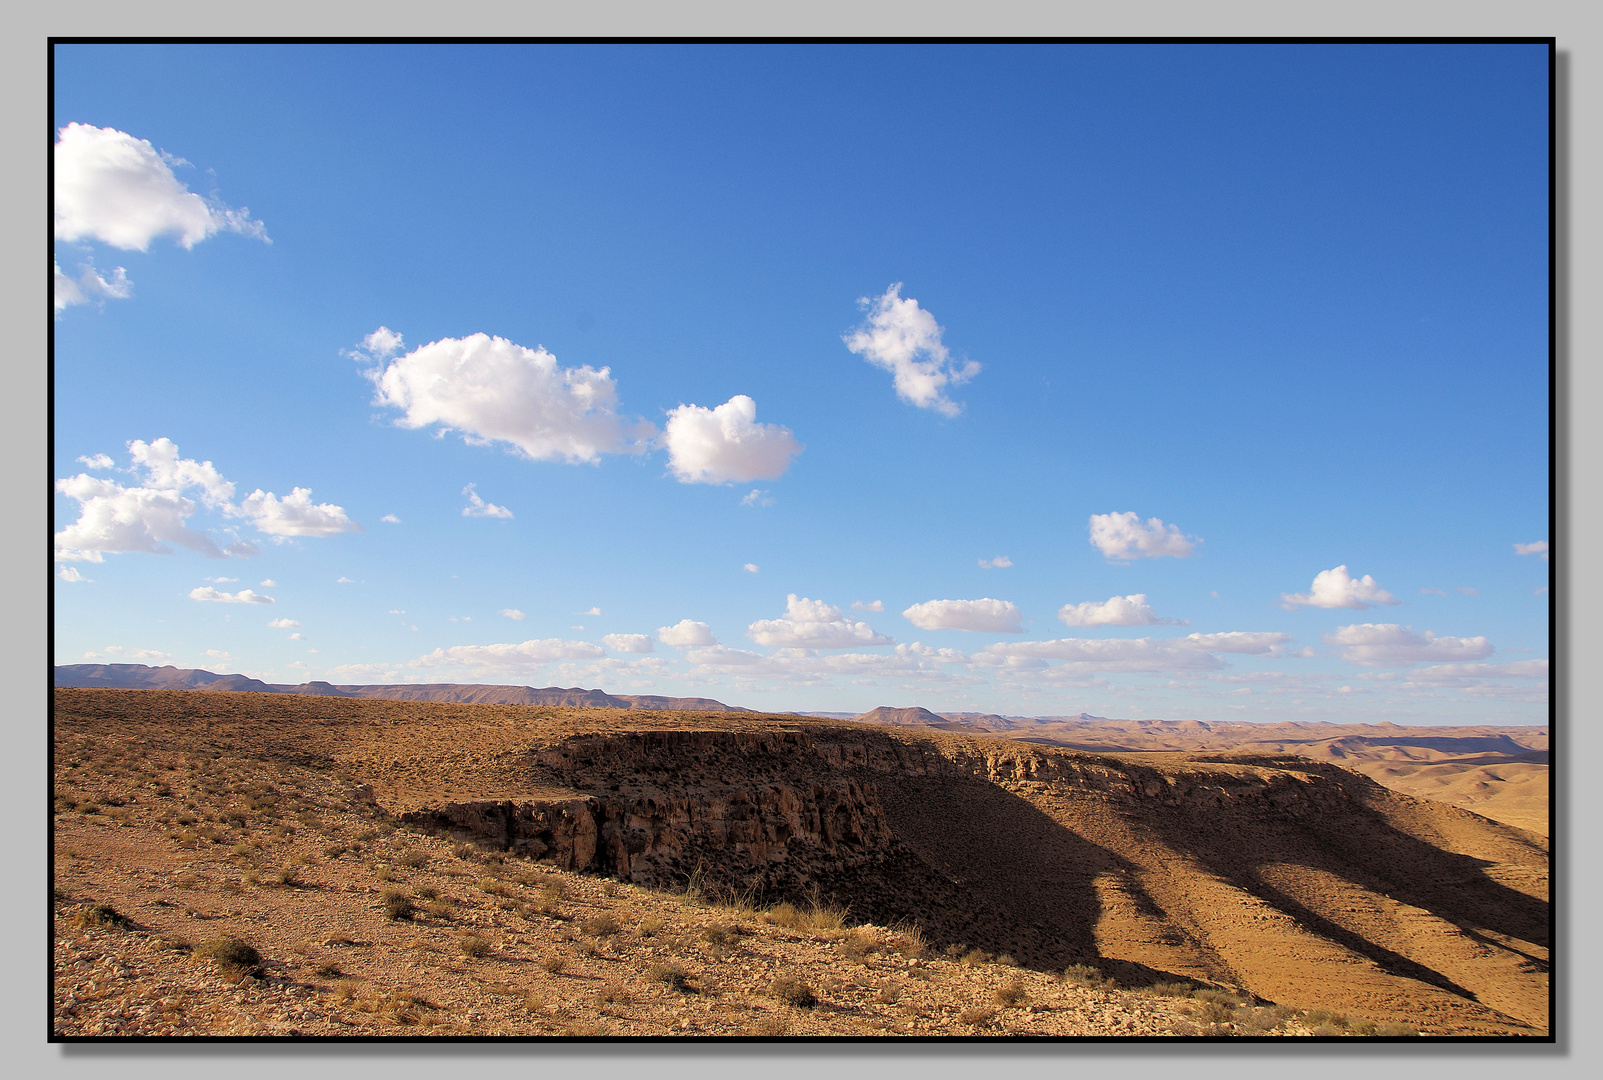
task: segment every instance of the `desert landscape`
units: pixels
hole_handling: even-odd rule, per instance
[[[54,724],[54,1032],[57,1036],[220,1034],[895,1036],[1548,1036],[1549,932],[1544,730],[1002,718],[886,708],[851,719],[713,709],[400,701],[354,693],[57,687]]]

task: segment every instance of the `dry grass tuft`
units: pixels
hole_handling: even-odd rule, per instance
[[[646,976],[647,980],[665,985],[672,989],[682,992],[689,989],[688,976],[684,968],[679,965],[658,962],[653,964],[647,969]]]
[[[1004,1007],[1010,1007],[1018,1005],[1027,1000],[1027,993],[1022,980],[1014,979],[996,990],[995,999],[998,1004]]]
[[[470,932],[462,935],[458,940],[458,945],[463,955],[472,958],[482,958],[488,956],[492,950],[491,942],[480,934]]]
[[[768,996],[791,1006],[801,1008],[810,1008],[817,1004],[818,999],[813,990],[800,980],[786,976],[780,976],[772,981],[768,988]]]

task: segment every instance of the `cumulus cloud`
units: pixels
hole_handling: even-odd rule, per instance
[[[81,456],[75,459],[91,469],[111,469],[115,463],[111,456],[103,453],[98,453],[93,455]]]
[[[395,524],[400,524],[402,520],[393,514],[386,514],[381,517],[381,522]]]
[[[1466,662],[1484,659],[1495,650],[1484,636],[1469,638],[1438,636],[1428,630],[1420,634],[1397,624],[1354,624],[1337,628],[1336,632],[1324,636],[1325,643],[1339,648],[1342,659],[1364,666],[1405,666],[1419,662]]]
[[[1011,559],[1006,556],[998,556],[992,559],[986,559],[982,558],[977,561],[980,568],[1008,568],[1013,566]]]
[[[851,607],[856,610],[871,612],[881,612],[885,611],[883,601],[879,600],[875,600],[870,602],[856,601],[852,602]]]
[[[500,614],[510,619],[517,621],[521,621],[525,619],[526,615],[523,611],[513,608],[501,609]]]
[[[57,575],[60,580],[71,583],[87,583],[93,580],[85,576],[75,567],[64,564],[58,564],[58,571]]]
[[[260,587],[269,587],[267,588],[277,587],[278,583],[274,580],[268,577],[259,583]]]
[[[408,667],[419,668],[448,666],[484,669],[513,669],[538,667],[555,660],[589,659],[604,656],[604,650],[592,643],[551,638],[513,643],[502,643],[487,645],[467,645],[436,649],[432,652],[409,662]]]
[[[289,640],[299,641],[303,641],[307,640],[304,635],[297,632],[289,634]]]
[[[1176,525],[1167,525],[1157,517],[1150,518],[1144,526],[1135,512],[1117,512],[1105,514],[1092,514],[1089,519],[1089,541],[1101,550],[1106,559],[1117,561],[1164,557],[1186,558],[1193,554],[1198,538],[1185,536]]]
[[[351,531],[359,531],[361,527],[349,519],[343,508],[330,503],[314,504],[310,500],[311,489],[295,487],[290,494],[281,499],[273,493],[257,489],[240,503],[238,515],[249,519],[259,531],[277,537],[328,537]]]
[[[220,591],[208,586],[194,588],[188,595],[194,600],[233,603],[260,603],[271,604],[275,602],[273,598],[259,594],[248,588],[235,593]]]
[[[603,613],[598,606],[593,606],[593,607],[585,611],[578,613],[585,616],[602,617]]]
[[[654,651],[654,644],[652,638],[645,634],[615,634],[604,635],[602,640],[606,647],[614,652],[633,653],[649,653]]]
[[[759,565],[749,562],[742,565],[743,570],[754,574],[759,572]]]
[[[1159,617],[1147,601],[1146,594],[1132,594],[1127,596],[1114,596],[1103,602],[1084,602],[1077,605],[1065,604],[1058,612],[1057,617],[1067,625],[1073,627],[1154,625],[1165,624],[1183,624],[1183,620]]]
[[[267,625],[271,628],[284,629],[297,629],[303,625],[296,620],[287,618],[272,619]]]
[[[468,517],[483,517],[503,519],[511,519],[514,515],[507,507],[487,502],[475,492],[475,484],[469,483],[461,492],[468,497],[469,503],[462,511],[462,515]]]
[[[756,402],[746,395],[735,395],[722,405],[710,409],[692,404],[683,404],[670,411],[661,440],[669,454],[669,469],[681,483],[717,484],[776,479],[787,470],[793,458],[805,449],[786,427],[756,422]]]
[[[980,364],[971,360],[957,364],[942,341],[943,330],[930,312],[920,307],[916,299],[900,297],[901,283],[895,283],[881,297],[862,297],[857,303],[868,312],[864,323],[842,338],[850,351],[892,374],[895,391],[901,399],[921,408],[929,408],[949,417],[958,415],[963,407],[946,396],[947,388],[963,384],[980,372]]]
[[[975,600],[934,600],[913,605],[903,611],[902,616],[922,630],[951,629],[980,632],[1022,633],[1022,612],[1014,603],[990,598]]]
[[[667,645],[684,647],[697,646],[712,646],[717,644],[711,628],[707,623],[684,619],[672,626],[658,628],[657,639]]]
[[[1543,540],[1530,543],[1515,543],[1513,546],[1517,554],[1522,556],[1535,554],[1540,556],[1543,561],[1549,561],[1549,541]]]
[[[355,583],[355,580],[342,575],[337,578],[335,583]]]
[[[458,431],[468,443],[484,445],[500,442],[528,459],[575,463],[596,462],[603,454],[642,451],[655,429],[644,421],[626,422],[617,414],[617,388],[608,368],[562,367],[544,347],[532,349],[479,332],[464,338],[443,338],[391,359],[403,346],[400,335],[381,326],[350,354],[370,366],[363,373],[376,384],[376,404],[400,410],[399,426],[416,429],[438,424],[439,432]]]
[[[133,471],[141,475],[134,487],[84,474],[58,480],[55,489],[81,503],[79,519],[55,536],[57,560],[103,562],[103,552],[169,553],[174,543],[213,557],[255,555],[256,546],[238,539],[221,548],[206,533],[190,529],[186,523],[202,505],[234,518],[247,518],[259,531],[276,536],[327,536],[357,528],[341,508],[332,504],[311,505],[309,489],[297,488],[283,500],[259,489],[240,504],[231,503],[235,488],[209,461],[182,458],[178,447],[165,437],[149,443],[137,439],[128,444]]]
[[[247,208],[234,209],[189,191],[173,173],[172,166],[188,163],[158,151],[148,142],[116,129],[71,122],[59,131],[54,148],[54,236],[59,241],[97,240],[124,250],[146,250],[153,238],[171,234],[184,249],[221,231],[233,232],[270,242],[262,222],[251,219]]]
[[[58,315],[65,307],[96,301],[103,303],[105,299],[126,299],[132,295],[132,284],[123,267],[116,267],[109,278],[101,275],[89,259],[79,265],[79,275],[75,278],[62,271],[58,263],[53,260],[53,308]]]
[[[1304,594],[1282,594],[1282,607],[1292,611],[1298,606],[1309,606],[1330,609],[1337,608],[1366,609],[1376,605],[1393,605],[1401,603],[1381,588],[1369,574],[1357,579],[1352,578],[1345,564],[1317,574],[1313,581],[1311,591]]]
[[[838,607],[788,593],[785,617],[778,619],[755,621],[748,626],[747,634],[754,641],[762,645],[817,649],[839,649],[892,643],[894,639],[879,634],[865,623],[843,617]]]

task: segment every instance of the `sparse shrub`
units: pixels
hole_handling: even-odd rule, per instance
[[[762,920],[768,923],[789,928],[801,928],[805,925],[806,919],[804,914],[792,904],[788,902],[783,902],[763,913]]]
[[[1010,954],[1004,953],[996,957],[995,962],[998,966],[1011,967],[1018,967],[1017,961]]]
[[[511,890],[506,883],[493,876],[483,876],[478,879],[477,886],[484,893],[496,896],[505,896],[510,894]]]
[[[880,1004],[893,1004],[899,1000],[902,992],[902,986],[894,980],[887,979],[878,984],[877,990],[874,1000]]]
[[[977,967],[990,962],[992,958],[990,954],[981,949],[975,948],[964,954],[959,962],[965,967]]]
[[[427,865],[429,861],[429,857],[426,853],[416,849],[409,849],[395,860],[401,865],[413,869],[419,869]]]
[[[109,904],[95,904],[84,909],[78,917],[77,921],[80,926],[126,929],[131,925],[130,920]]]
[[[662,931],[666,924],[663,919],[656,917],[649,917],[639,921],[636,925],[636,930],[639,935],[644,938],[654,937]]]
[[[801,1008],[810,1008],[817,1004],[817,998],[813,990],[804,983],[792,977],[780,976],[771,982],[767,991],[769,996],[790,1006]]]
[[[962,1023],[978,1027],[987,1026],[996,1016],[995,1011],[978,1006],[974,1006],[962,1010],[958,1016],[958,1020]]]
[[[902,925],[894,929],[895,936],[890,944],[896,951],[909,958],[923,958],[929,954],[929,945],[922,932],[916,925]]]
[[[424,905],[424,910],[430,915],[436,918],[448,920],[455,917],[457,913],[455,906],[450,901],[443,899],[428,900]]]
[[[1377,1029],[1377,1025],[1374,1021],[1366,1019],[1358,1019],[1351,1022],[1349,1029],[1352,1035],[1368,1037],[1373,1035]]]
[[[324,960],[316,965],[313,969],[314,975],[323,978],[335,978],[343,974],[339,964],[332,960]]]
[[[543,897],[554,901],[566,898],[568,892],[566,882],[559,878],[554,878],[547,879],[540,887],[540,892]]]
[[[64,901],[70,899],[70,893],[65,887],[58,885],[52,885],[52,901]]]
[[[226,972],[248,974],[260,972],[262,959],[258,950],[238,938],[222,936],[210,940],[195,950],[196,954],[212,961]]]
[[[459,947],[463,955],[472,958],[482,958],[488,956],[491,951],[491,943],[485,938],[478,934],[469,932],[461,936],[458,941]]]
[[[703,940],[714,945],[723,945],[729,943],[733,937],[731,928],[727,925],[714,923],[702,929],[700,936]]]
[[[390,889],[383,892],[384,911],[386,918],[395,921],[411,920],[414,916],[415,909],[412,898],[403,891]]]
[[[529,991],[524,998],[524,1006],[528,1011],[535,1012],[542,1012],[548,1007],[548,1003],[545,997],[537,991]]]
[[[553,974],[561,973],[566,966],[566,959],[559,954],[551,953],[542,957],[539,963],[541,968],[548,973]]]
[[[302,881],[300,868],[292,864],[285,864],[274,876],[279,885],[286,887],[294,887],[300,885]]]
[[[771,1038],[783,1036],[789,1030],[789,1023],[783,1016],[775,1015],[766,1015],[755,1020],[751,1026],[751,1034],[758,1037]]]
[[[1374,1037],[1391,1038],[1418,1037],[1418,1031],[1411,1026],[1396,1022],[1383,1022],[1377,1025],[1373,1033]]]
[[[1011,1007],[1022,1003],[1028,998],[1024,985],[1020,980],[1014,979],[996,990],[995,999],[998,1004],[1004,1007]]]
[[[648,981],[664,984],[670,988],[679,991],[686,991],[689,987],[688,977],[684,968],[678,965],[658,962],[653,964],[647,969],[646,976]]]
[[[604,937],[618,933],[621,927],[617,918],[609,913],[603,913],[586,920],[582,925],[583,932],[594,937]]]
[[[615,897],[619,890],[619,886],[616,881],[608,880],[602,883],[601,890],[604,896],[609,897]]]
[[[1062,981],[1072,984],[1096,987],[1105,985],[1109,980],[1096,968],[1085,964],[1075,964],[1065,968],[1062,974]]]
[[[601,987],[598,992],[598,1001],[603,1004],[614,1003],[625,1003],[631,1000],[627,985],[620,979],[608,979]]]
[[[877,949],[878,942],[872,933],[858,929],[851,932],[841,940],[840,946],[843,956],[849,960],[861,962]]]
[[[439,895],[437,887],[431,886],[422,886],[414,889],[414,895],[418,898],[427,901],[435,900]]]
[[[1147,996],[1184,998],[1190,996],[1194,988],[1192,984],[1184,981],[1159,983],[1143,988],[1138,992]]]
[[[1347,1033],[1345,1029],[1334,1024],[1326,1022],[1318,1025],[1312,1028],[1311,1034],[1316,1037],[1322,1037],[1324,1038],[1345,1036]]]
[[[587,958],[592,958],[600,954],[601,950],[598,942],[591,938],[582,938],[575,944],[575,951],[581,956]]]

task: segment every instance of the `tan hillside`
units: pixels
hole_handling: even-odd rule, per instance
[[[396,702],[277,694],[61,689],[56,690],[57,1031],[475,1031],[521,1033],[1275,1033],[1416,1030],[1431,1034],[1545,1035],[1547,1019],[1547,856],[1542,838],[1441,804],[1412,799],[1333,764],[1275,755],[1092,754],[1036,743],[785,716]],[[170,945],[235,935],[262,951],[262,978],[225,983],[214,964]],[[133,924],[96,926],[93,905],[109,905]],[[739,899],[719,907],[681,895],[691,883],[700,894]],[[391,921],[384,910],[405,898],[415,917]],[[1172,998],[1177,981],[1215,990]]]

